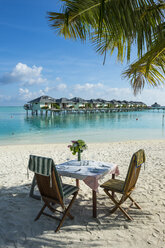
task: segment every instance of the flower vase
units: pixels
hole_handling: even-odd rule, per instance
[[[79,150],[78,155],[78,161],[81,161],[81,152]]]

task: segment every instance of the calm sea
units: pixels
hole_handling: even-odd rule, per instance
[[[68,143],[72,140],[77,139],[83,139],[87,142],[106,142],[130,140],[149,139],[165,139],[165,125],[163,125],[163,116],[165,113],[161,109],[159,112],[155,110],[148,110],[140,112],[130,112],[108,113],[86,114],[75,114],[61,115],[53,117],[50,116],[46,117],[35,116],[33,117],[29,114],[28,118],[23,107],[22,107],[0,107],[0,145],[11,144],[20,144],[43,143]]]

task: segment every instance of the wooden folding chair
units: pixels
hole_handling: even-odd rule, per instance
[[[120,209],[123,214],[130,220],[134,219],[123,209],[121,205],[129,198],[131,200],[131,204],[128,209],[134,204],[138,209],[142,209],[141,208],[133,199],[130,195],[135,188],[136,183],[141,169],[141,165],[145,162],[145,154],[143,149],[140,150],[133,154],[128,171],[125,181],[120,180],[116,179],[111,179],[99,186],[104,189],[104,191],[108,196],[114,203],[115,204],[114,208],[110,211],[110,213],[114,213],[117,209]],[[119,199],[118,199],[116,194],[113,193],[117,193],[122,194],[120,201]]]
[[[55,166],[53,160],[49,158],[40,157],[31,155],[30,158],[31,162],[28,163],[33,165],[28,168],[35,172],[35,176],[42,200],[43,200],[44,204],[40,211],[35,219],[35,221],[39,219],[42,214],[53,218],[56,219],[60,220],[60,222],[55,231],[56,232],[59,230],[63,223],[67,215],[70,219],[71,219],[75,218],[70,214],[70,209],[78,193],[78,187],[66,184],[62,184],[62,183]],[[53,213],[57,212],[62,213],[62,218],[60,219],[55,216],[49,214],[44,212],[44,210],[46,207]],[[69,196],[73,195],[72,199],[67,207],[65,205],[65,199],[69,197]],[[60,211],[55,208],[57,204],[61,206],[63,211]]]

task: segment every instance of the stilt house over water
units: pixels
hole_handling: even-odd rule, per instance
[[[52,113],[59,112],[67,112],[65,113],[74,112],[99,112],[97,111],[101,112],[124,111],[129,111],[133,108],[134,110],[138,110],[146,108],[147,106],[146,104],[142,102],[124,101],[110,100],[112,101],[105,100],[100,98],[96,99],[85,100],[81,98],[77,97],[75,97],[71,99],[64,98],[56,99],[49,96],[42,96],[40,97],[30,101],[26,104],[25,103],[24,108],[28,114],[28,110],[31,110],[33,115],[35,113],[37,116],[38,112],[38,111],[42,114],[44,109],[47,115],[48,111]]]
[[[56,103],[56,99],[53,98],[48,96],[42,96],[40,97],[35,99],[28,102],[29,103],[24,105],[24,109],[29,110],[35,111],[43,109],[50,109],[52,108],[54,103]]]

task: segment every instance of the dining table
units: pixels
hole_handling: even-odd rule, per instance
[[[93,211],[93,217],[96,218],[97,216],[97,195],[99,184],[99,179],[103,178],[107,173],[112,174],[112,179],[116,178],[114,177],[119,175],[119,169],[117,165],[113,163],[103,162],[104,161],[86,160],[80,160],[82,161],[74,160],[70,160],[63,163],[56,165],[56,168],[59,174],[62,176],[74,178],[76,179],[76,186],[80,188],[79,180],[83,180],[86,185],[90,188],[92,189],[92,193]]]

